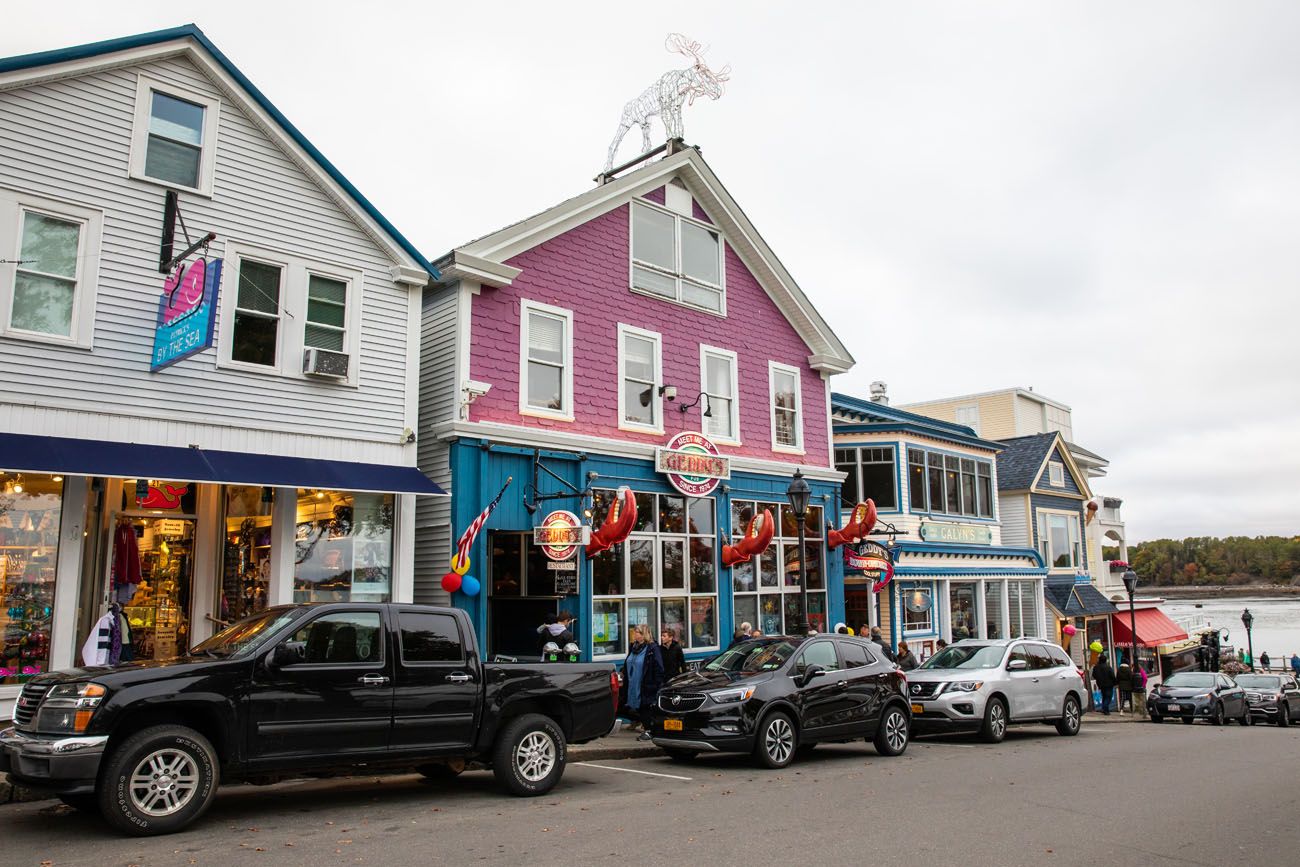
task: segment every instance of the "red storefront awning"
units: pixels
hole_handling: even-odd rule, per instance
[[[1139,645],[1148,648],[1188,639],[1188,634],[1157,608],[1137,609],[1134,614]],[[1122,648],[1132,644],[1132,631],[1130,627],[1130,617],[1128,612],[1112,614],[1113,639],[1116,647]]]

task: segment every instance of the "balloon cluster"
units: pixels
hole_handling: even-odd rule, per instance
[[[451,560],[451,570],[444,575],[441,580],[441,585],[444,591],[451,593],[459,591],[469,596],[476,596],[481,591],[481,585],[478,579],[473,576],[467,574],[470,566],[470,560],[467,555],[463,559],[457,554],[453,554]]]

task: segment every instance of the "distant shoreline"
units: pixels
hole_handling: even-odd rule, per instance
[[[1261,584],[1257,585],[1219,585],[1141,586],[1141,591],[1149,595],[1159,595],[1171,598],[1210,598],[1275,597],[1300,596],[1300,587],[1274,584]]]

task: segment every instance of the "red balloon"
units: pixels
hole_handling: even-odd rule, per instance
[[[462,584],[462,576],[458,575],[453,572],[448,572],[441,578],[441,585],[444,590],[449,593],[453,593],[460,589]]]

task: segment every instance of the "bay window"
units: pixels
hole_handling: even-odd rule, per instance
[[[1044,512],[1040,511],[1038,515],[1038,523],[1040,551],[1049,568],[1055,570],[1075,570],[1082,567],[1082,556],[1078,515],[1073,514]]]
[[[994,497],[991,462],[986,460],[919,449],[908,448],[909,505],[912,511],[985,518],[992,518]]]

